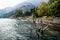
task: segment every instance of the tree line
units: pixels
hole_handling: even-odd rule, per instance
[[[16,10],[15,15],[17,17],[22,16],[20,17],[29,16],[36,17],[49,16],[60,17],[60,7],[59,9],[60,5],[60,0],[50,0],[47,2],[41,2],[41,3],[38,7],[34,8],[29,11],[25,11],[25,12],[20,10]]]
[[[36,17],[42,17],[42,16],[54,16],[54,17],[60,17],[60,8],[59,8],[60,7],[60,0],[49,0],[49,2],[43,2],[40,4],[40,6],[37,7],[36,9],[34,9],[35,10],[35,13],[33,12],[32,16],[35,15]],[[35,15],[37,13],[37,15]],[[37,16],[38,15],[38,16]]]

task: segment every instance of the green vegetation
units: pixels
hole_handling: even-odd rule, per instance
[[[27,16],[32,16],[32,18],[36,17],[49,16],[60,17],[60,13],[59,9],[60,11],[59,5],[60,7],[60,1],[58,0],[49,0],[49,2],[41,2],[40,6],[39,6],[36,8],[31,9],[30,11],[25,11],[25,13],[23,9],[22,11],[20,10],[16,10],[15,15],[15,17],[19,17],[20,15],[20,17]]]
[[[23,15],[21,10],[16,10],[15,13],[14,17],[17,17],[21,16],[22,18]]]
[[[31,16],[31,12],[27,11],[17,10],[16,9],[14,17],[20,17]]]
[[[45,2],[42,2],[40,6],[39,7],[38,6],[37,13],[39,17],[42,16],[51,16],[60,17],[60,11],[58,10],[60,10],[59,6],[60,6],[59,2],[60,4],[60,1],[58,0],[50,0],[49,2],[51,3],[49,4]]]
[[[59,1],[60,2],[59,0],[58,0],[56,1],[54,1],[54,2],[50,4],[49,9],[49,14],[50,16],[54,16],[59,17],[60,15],[60,10],[59,12],[60,8],[59,9],[60,5]]]
[[[37,13],[39,17],[42,16],[46,16],[48,13],[48,4],[46,2],[42,2],[41,4],[37,9]]]
[[[59,6],[60,6],[60,0],[49,0],[49,2],[41,2],[41,4],[36,8],[31,9],[30,11],[16,10],[16,12],[15,12],[15,17],[26,17],[26,16],[32,16],[33,19],[38,17],[47,18],[47,17],[50,17],[47,19],[52,20],[55,19],[53,17],[57,18],[56,17],[60,17],[60,9]],[[57,35],[53,35],[55,33],[54,31],[56,31],[54,29],[52,30],[52,28],[51,29],[48,28],[48,30],[47,31],[43,31],[47,33],[44,33],[46,35],[43,37],[44,40],[58,40],[58,39],[60,40],[59,38],[60,38],[60,35],[59,34],[60,34],[60,32],[59,33],[56,33]],[[56,25],[54,27],[55,28]],[[53,27],[53,26],[52,26]]]
[[[37,11],[36,10],[38,9],[34,8],[32,9],[31,10],[32,15],[31,13],[32,18],[34,18],[38,17]]]

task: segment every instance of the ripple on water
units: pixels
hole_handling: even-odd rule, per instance
[[[32,29],[31,26],[32,28],[31,24],[28,24],[26,23],[27,21],[24,22],[24,21],[13,19],[0,19],[0,40],[18,40],[18,38],[22,40],[28,40],[26,39],[30,38],[25,36],[30,35],[29,32],[30,34],[29,29]],[[21,33],[22,33],[22,34],[21,35]],[[25,33],[26,33],[26,34],[25,35]]]

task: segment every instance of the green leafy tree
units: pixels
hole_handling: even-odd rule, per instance
[[[40,6],[37,8],[37,12],[39,17],[42,16],[46,16],[48,13],[48,4],[46,2],[42,2]]]
[[[57,0],[49,0],[48,4],[49,3],[50,4],[54,2],[55,1],[59,1]]]
[[[49,3],[50,4],[56,0],[49,0],[48,4]]]
[[[54,16],[59,17],[60,15],[60,7],[59,9],[60,5],[60,0],[56,0],[58,1],[54,1],[51,5],[50,3],[49,12],[49,16]]]
[[[23,15],[22,11],[20,10],[16,10],[15,13],[14,17],[22,17]]]
[[[32,17],[34,18],[38,17],[37,10],[38,9],[34,8],[32,10],[31,8]]]
[[[32,13],[28,11],[26,11],[24,15],[27,16],[31,16]]]

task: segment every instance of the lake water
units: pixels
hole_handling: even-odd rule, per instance
[[[34,36],[35,29],[32,22],[30,22],[26,20],[20,20],[14,19],[10,19],[4,18],[6,19],[0,19],[0,40],[35,40],[35,34]]]
[[[35,31],[37,30],[36,29],[33,23],[29,21],[25,20],[12,19],[6,19],[8,18],[1,19],[0,17],[0,40],[56,40],[60,40],[60,33],[59,33],[56,31],[54,31],[49,28],[48,28],[44,31],[44,35],[46,36],[41,36],[40,32],[39,34],[39,39],[35,33],[39,33]],[[51,34],[52,34],[52,35],[51,36]],[[53,35],[55,36],[52,36]],[[42,39],[42,38],[43,38],[44,39]]]

